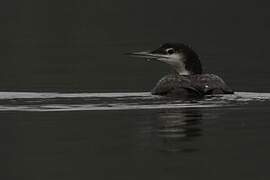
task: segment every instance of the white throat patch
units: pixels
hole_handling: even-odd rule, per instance
[[[179,54],[173,54],[169,55],[165,55],[167,56],[163,58],[159,58],[158,60],[168,64],[172,66],[177,72],[180,75],[190,75],[191,73],[185,68],[185,64],[184,63],[186,60],[183,55]]]

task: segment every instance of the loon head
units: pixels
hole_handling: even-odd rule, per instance
[[[172,66],[175,71],[180,75],[186,75],[201,74],[202,72],[202,68],[201,63],[198,56],[191,47],[181,43],[167,43],[162,45],[157,49],[153,51],[136,52],[132,53],[128,53],[128,55],[149,59],[152,59],[160,61],[168,64]]]

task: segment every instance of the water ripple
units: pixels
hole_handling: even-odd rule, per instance
[[[235,106],[253,102],[262,102],[270,100],[270,93],[237,92],[232,95],[222,95],[208,96],[200,100],[182,100],[151,95],[149,92],[118,93],[66,93],[20,92],[0,92],[0,111],[82,111],[115,110],[150,109],[167,109],[190,108],[202,108],[231,106]]]

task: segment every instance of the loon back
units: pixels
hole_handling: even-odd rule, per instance
[[[152,90],[151,93],[154,95],[170,96],[175,97],[186,97],[184,98],[192,97],[201,97],[205,95],[216,94],[233,94],[233,90],[227,86],[225,82],[218,76],[213,74],[201,74],[189,75],[185,76],[176,74],[169,74],[171,75],[164,76],[156,85]]]

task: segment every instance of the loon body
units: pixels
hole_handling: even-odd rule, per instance
[[[216,94],[232,94],[233,92],[225,83],[221,78],[216,75],[212,74],[204,74],[186,75],[170,74],[163,77],[152,90],[151,93],[154,95],[172,96],[183,97],[201,97],[205,95]]]
[[[226,84],[219,76],[212,74],[203,74],[201,63],[198,55],[188,46],[184,44],[178,43],[166,43],[159,48],[153,51],[147,52],[140,52],[128,53],[128,55],[143,58],[160,61],[169,64],[174,69],[175,73],[164,76],[156,85],[151,92],[154,95],[168,96],[177,97],[187,98],[198,97],[203,97],[204,95],[217,94],[233,94],[233,90],[229,87]]]

